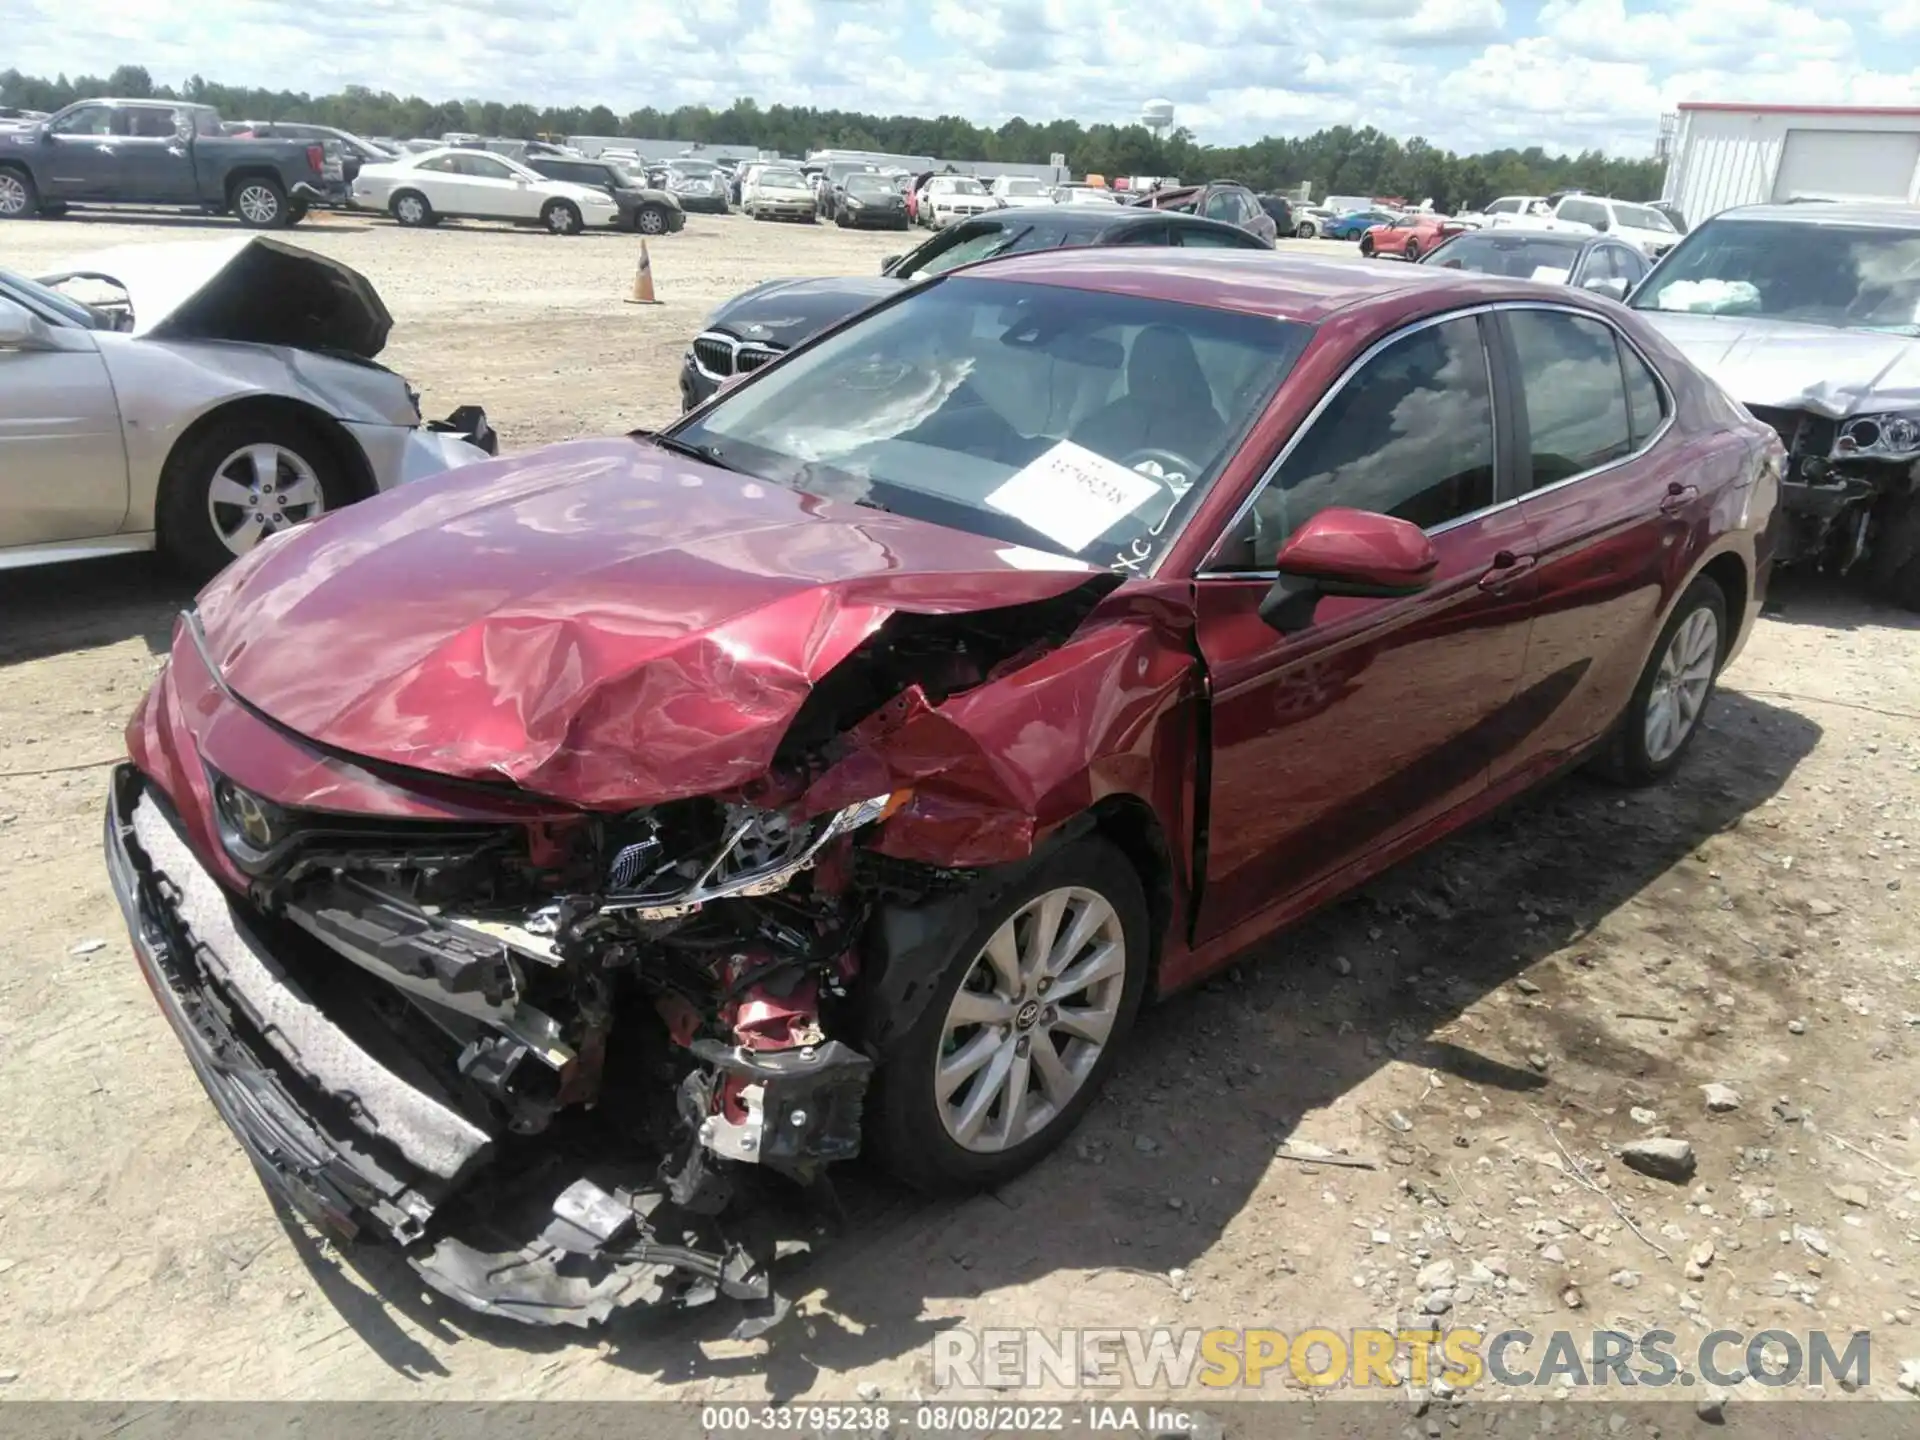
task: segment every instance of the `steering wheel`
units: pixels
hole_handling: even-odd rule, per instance
[[[1178,496],[1184,494],[1197,477],[1200,467],[1191,459],[1167,449],[1156,447],[1142,447],[1129,453],[1118,462],[1123,466],[1158,480]],[[1149,472],[1139,471],[1139,467],[1148,463],[1156,465],[1161,473],[1157,476]]]

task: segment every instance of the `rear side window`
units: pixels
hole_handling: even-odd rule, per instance
[[[1504,314],[1517,358],[1530,444],[1531,476],[1528,489],[1549,485],[1624,458],[1633,449],[1619,346],[1612,328],[1597,320],[1558,311],[1518,310]]]
[[[1265,248],[1255,237],[1241,230],[1223,231],[1201,225],[1178,225],[1173,228],[1173,242],[1181,247],[1194,248],[1224,248],[1257,249]]]
[[[1645,446],[1666,418],[1665,395],[1648,365],[1630,345],[1619,341],[1619,352],[1625,378],[1631,440],[1636,450]]]

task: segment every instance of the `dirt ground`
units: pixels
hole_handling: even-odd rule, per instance
[[[1423,1312],[1496,1329],[1670,1329],[1685,1347],[1713,1328],[1872,1332],[1872,1394],[1893,1395],[1902,1364],[1920,1350],[1920,954],[1915,921],[1920,850],[1920,622],[1811,581],[1782,586],[1672,787],[1624,794],[1577,775],[1438,848],[1144,1019],[1115,1083],[1059,1155],[998,1195],[929,1205],[862,1179],[858,1241],[832,1240],[788,1282],[802,1313],[762,1342],[731,1342],[718,1311],[582,1337],[484,1321],[432,1299],[385,1255],[339,1252],[281,1221],[208,1103],[133,966],[98,856],[103,777],[184,595],[143,559],[0,577],[0,1096],[0,1381],[8,1398],[773,1398],[931,1395],[930,1342],[954,1326],[1395,1326]],[[682,345],[714,305],[771,275],[871,270],[908,238],[697,217],[650,248],[661,307],[625,305],[640,247],[630,236],[562,239],[470,225],[420,233],[332,218],[292,236],[368,272],[396,317],[389,361],[422,388],[429,413],[481,402],[510,449],[668,419]],[[94,246],[228,233],[226,226],[92,221],[6,226],[0,264],[29,273]],[[1613,1151],[1650,1133],[1690,1139],[1699,1173],[1683,1186],[1635,1175]],[[1738,1108],[1708,1112],[1707,1084],[1738,1091]],[[1736,1403],[1791,1393],[1746,1381]],[[1300,1163],[1318,1145],[1355,1164]],[[1268,1394],[1305,1393],[1276,1370]]]

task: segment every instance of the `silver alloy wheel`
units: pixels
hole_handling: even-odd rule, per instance
[[[395,214],[404,224],[418,224],[423,220],[426,212],[424,202],[420,197],[409,194],[401,197],[395,204]]]
[[[314,468],[299,454],[276,444],[259,443],[237,450],[215,469],[208,489],[208,514],[214,530],[228,550],[237,556],[247,554],[263,537],[325,512],[325,494]]]
[[[1649,697],[1644,725],[1644,742],[1648,760],[1656,766],[1674,755],[1691,732],[1704,705],[1713,677],[1719,646],[1719,622],[1712,609],[1704,605],[1693,611],[1675,630],[1659,666]]]
[[[657,210],[648,208],[640,210],[638,218],[638,228],[643,234],[656,235],[664,233],[665,223],[663,215]]]
[[[0,170],[0,216],[15,217],[26,214],[28,210],[28,194],[25,184],[16,174]]]
[[[270,223],[278,217],[281,207],[279,197],[267,186],[257,183],[242,185],[235,198],[235,205],[245,219],[256,225],[264,225]]]
[[[1096,1066],[1119,1015],[1128,970],[1123,923],[1111,903],[1095,890],[1064,886],[1032,898],[994,932],[973,962],[953,998],[943,1024],[934,1080],[935,1102],[948,1135],[965,1150],[993,1154],[1030,1140],[1058,1118]]]

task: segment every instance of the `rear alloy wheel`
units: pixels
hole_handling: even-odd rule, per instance
[[[1418,242],[1410,238],[1407,242],[1404,251],[1405,259],[1410,263],[1417,262],[1421,253]]]
[[[1311,239],[1317,236],[1316,226],[1308,222],[1303,222],[1296,227],[1296,237],[1303,239]]]
[[[570,201],[557,200],[549,202],[542,212],[541,218],[549,232],[558,235],[571,235],[579,233],[584,227],[580,211]]]
[[[1702,576],[1692,584],[1675,607],[1656,644],[1641,677],[1598,764],[1602,772],[1621,783],[1638,786],[1656,783],[1676,769],[1696,734],[1711,698],[1720,665],[1728,647],[1728,619],[1725,594],[1713,580]]]
[[[1145,984],[1150,941],[1148,912],[1138,878],[1125,856],[1105,842],[1091,838],[1062,849],[998,895],[987,894],[970,934],[958,936],[924,1009],[885,1059],[876,1084],[875,1137],[882,1162],[902,1178],[925,1188],[974,1188],[1000,1184],[1034,1164],[1070,1132],[1103,1083],[1136,1010]]]
[[[349,483],[332,448],[309,428],[272,417],[246,417],[218,424],[168,459],[160,503],[161,541],[169,557],[196,580],[208,578],[233,560],[250,552],[265,538],[345,504],[353,497]]]
[[[40,210],[36,188],[30,176],[23,171],[10,168],[0,168],[0,220],[32,219]]]
[[[400,225],[408,227],[426,227],[434,222],[435,216],[432,207],[423,195],[413,191],[404,191],[394,196],[390,204],[390,211]]]
[[[289,224],[289,204],[284,190],[276,180],[264,177],[243,179],[234,185],[230,199],[230,208],[245,226],[252,228],[279,228]]]

